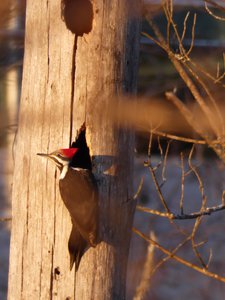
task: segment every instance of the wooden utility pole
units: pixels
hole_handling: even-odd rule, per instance
[[[21,299],[75,299],[79,300],[102,299],[125,299],[126,268],[134,209],[132,198],[132,175],[134,139],[132,132],[116,128],[109,119],[105,117],[105,109],[111,105],[115,95],[135,92],[138,59],[139,27],[140,23],[138,18],[139,0],[96,0],[92,2],[93,8],[92,30],[82,37],[78,37],[77,50],[75,51],[75,36],[66,27],[61,18],[60,1],[51,0],[39,1],[27,0],[25,52],[21,103],[16,147],[13,192],[12,230],[10,252],[9,290],[8,300]],[[89,249],[82,259],[78,273],[69,271],[69,257],[67,245],[71,227],[70,217],[60,197],[58,187],[58,172],[53,165],[40,159],[35,153],[40,152],[49,152],[59,148],[68,147],[75,138],[77,131],[84,121],[87,125],[87,141],[92,155],[95,174],[98,180],[100,196],[100,230],[103,241],[94,249]]]

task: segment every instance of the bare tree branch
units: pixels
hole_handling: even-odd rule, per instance
[[[152,243],[153,245],[171,258],[180,263],[202,274],[206,276],[210,277],[214,279],[222,282],[225,283],[225,277],[219,276],[218,274],[211,272],[204,268],[202,268],[174,254],[170,251],[165,248],[157,242],[154,240],[148,237],[137,229],[133,227],[132,231],[141,237],[148,242]]]
[[[155,266],[151,271],[151,276],[165,262],[172,258],[177,261],[209,277],[225,283],[225,278],[208,270],[212,255],[212,250],[209,249],[208,257],[201,254],[200,247],[206,244],[206,241],[199,240],[198,233],[203,217],[225,209],[225,190],[222,195],[221,204],[209,207],[207,207],[207,196],[205,192],[202,179],[196,165],[192,161],[195,144],[206,145],[214,150],[220,159],[225,163],[225,124],[220,103],[215,92],[213,95],[212,89],[209,83],[214,85],[218,83],[223,87],[225,86],[222,82],[225,72],[221,72],[218,65],[216,77],[212,75],[192,60],[190,56],[194,46],[196,21],[196,15],[193,16],[193,21],[191,31],[192,35],[191,44],[189,49],[185,49],[183,42],[187,32],[187,24],[190,13],[188,12],[183,21],[183,30],[180,35],[173,16],[173,0],[165,0],[163,3],[163,8],[167,21],[167,32],[165,38],[150,15],[146,16],[154,33],[153,37],[148,34],[143,34],[152,40],[167,53],[170,60],[188,88],[197,104],[197,111],[180,99],[172,92],[166,92],[166,96],[178,110],[187,122],[200,137],[200,139],[194,139],[163,132],[163,130],[170,131],[162,126],[163,122],[161,120],[161,127],[150,121],[150,137],[148,151],[148,161],[143,165],[147,166],[152,176],[154,185],[160,200],[165,210],[164,212],[139,205],[135,208],[139,211],[144,212],[168,219],[171,225],[175,225],[177,228],[185,237],[184,241],[177,246],[174,250],[168,250],[161,245],[154,239],[145,235],[137,229],[133,228],[134,232],[163,252],[167,255],[160,261]],[[169,142],[165,154],[159,140],[159,136],[173,140],[192,143],[193,145],[188,158],[188,166],[186,167],[185,158],[182,152],[180,157],[181,179],[180,210],[178,214],[173,212],[168,204],[168,198],[162,191],[160,182],[162,177],[162,185],[166,182],[165,172],[169,150]],[[193,174],[195,182],[199,189],[199,195],[201,202],[201,208],[197,211],[190,213],[184,212],[184,206],[186,199],[184,191],[186,182],[185,179],[189,174]],[[193,253],[201,265],[200,267],[174,254],[188,241],[192,247]],[[151,162],[151,150],[153,134],[158,135],[158,146],[160,157],[158,164]],[[188,233],[189,229],[181,231],[180,224],[173,220],[193,220],[191,230],[191,234]],[[177,54],[170,45],[172,34],[177,39],[179,49]],[[208,0],[204,1],[215,6],[214,1]],[[158,174],[160,165],[162,168],[162,173]],[[140,192],[140,188],[135,198],[135,200]],[[153,125],[158,128],[152,129]]]
[[[184,137],[175,135],[156,130],[152,130],[151,132],[156,135],[173,140],[175,140],[187,143],[192,143],[196,144],[205,145],[207,144],[205,140],[200,140],[189,138]]]
[[[180,204],[180,210],[182,216],[184,212],[183,204],[184,206],[184,186],[185,188],[184,184],[185,178],[184,163],[184,159],[183,154],[182,152],[180,155],[181,159],[180,157],[181,165],[181,173],[182,171],[181,178],[181,189]]]
[[[224,204],[220,204],[220,205],[210,207],[206,207],[204,211],[199,211],[188,214],[176,214],[169,212],[171,213],[165,213],[155,210],[137,205],[136,209],[140,211],[148,213],[162,217],[164,217],[175,220],[180,220],[195,219],[202,216],[208,216],[216,212],[218,212],[224,210],[225,210],[225,206]]]
[[[164,207],[168,214],[169,212],[170,214],[170,210],[167,204],[163,195],[159,184],[157,180],[155,172],[151,164],[149,162],[149,166],[148,167],[152,176],[155,187],[157,191],[162,204],[163,204]]]
[[[225,13],[225,7],[222,6],[218,4],[214,1],[209,0],[205,0],[204,2],[205,4],[205,8],[208,13],[213,17],[218,20],[223,21],[225,21],[225,17],[222,17],[217,15],[211,11],[207,3],[211,4],[212,5],[216,8],[217,8],[221,11],[224,11]]]
[[[170,259],[171,259],[171,255],[168,255],[162,259],[155,265],[154,269],[152,269],[151,274],[152,277],[154,273],[166,262]],[[189,242],[191,237],[189,235],[188,237],[184,239],[185,240],[178,244],[178,247],[177,245],[175,249],[170,252],[173,254],[173,255],[188,242]]]
[[[142,177],[138,187],[137,191],[133,197],[133,198],[135,201],[138,197],[142,189],[144,181],[144,177]]]

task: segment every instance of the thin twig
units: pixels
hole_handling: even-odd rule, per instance
[[[188,214],[177,214],[169,212],[165,213],[155,210],[146,207],[138,206],[135,208],[140,211],[141,211],[155,215],[157,215],[161,217],[165,217],[174,220],[180,220],[195,219],[202,216],[208,216],[216,212],[218,212],[224,210],[225,210],[225,206],[224,204],[220,204],[220,205],[210,207],[206,207],[204,211],[199,211]]]
[[[219,78],[215,77],[207,71],[201,66],[197,63],[192,60],[189,60],[188,63],[190,63],[196,70],[200,72],[206,77],[211,80],[215,83],[219,83],[222,87],[225,87],[225,86],[221,81],[224,76],[223,74],[220,78],[219,76]]]
[[[182,152],[180,153],[181,159],[181,190],[180,205],[180,211],[182,216],[184,214],[184,210],[183,206],[184,202],[184,184],[185,178],[184,163],[183,153]]]
[[[183,26],[183,30],[181,38],[181,41],[182,43],[186,34],[187,25],[187,21],[190,15],[190,11],[188,11],[184,19]]]
[[[141,180],[138,187],[137,191],[133,197],[133,198],[135,201],[138,197],[142,189],[144,181],[144,175],[141,179]]]
[[[200,212],[205,210],[206,204],[206,198],[207,200],[204,190],[204,188],[202,180],[198,172],[196,167],[192,164],[192,158],[194,150],[194,145],[193,145],[188,158],[188,162],[190,169],[194,174],[196,177],[199,185],[199,189],[201,194],[202,202]],[[204,261],[198,250],[199,245],[195,243],[195,237],[198,229],[201,223],[202,217],[203,216],[199,216],[196,220],[194,225],[191,237],[192,247],[193,250],[197,258],[200,262],[204,268],[207,268],[207,264]]]
[[[147,154],[150,161],[151,158],[151,151],[153,136],[151,131],[149,137],[148,149],[148,153]]]
[[[172,140],[169,140],[167,144],[167,145],[164,157],[162,171],[162,179],[164,183],[166,180],[165,174],[167,163],[167,159],[169,151],[170,145],[172,142]]]
[[[204,260],[200,254],[199,250],[198,252],[199,242],[197,245],[195,242],[195,236],[198,229],[201,223],[202,217],[198,217],[195,222],[193,230],[191,236],[192,248],[194,252],[195,255],[200,262],[203,267],[207,269],[207,265],[204,261]]]
[[[157,180],[155,172],[152,166],[151,165],[150,163],[149,165],[149,169],[153,179],[154,184],[160,199],[162,204],[163,204],[164,207],[168,214],[169,212],[170,214],[170,210],[165,200],[163,195],[159,184]]]
[[[159,170],[159,168],[163,162],[163,150],[160,142],[160,138],[161,137],[157,136],[158,147],[160,155],[160,159],[156,165],[156,166],[153,167],[153,169],[155,172],[158,168]]]
[[[170,9],[169,10],[167,6],[163,6],[164,12],[167,19],[167,23],[168,23],[167,27],[172,25],[174,32],[178,41],[179,48],[180,52],[180,54],[183,58],[185,55],[185,50],[181,41],[177,28],[176,24],[173,21],[173,16]],[[167,45],[168,49],[172,54],[172,51],[170,49],[170,41],[168,41],[169,37],[167,33]],[[163,36],[159,37],[161,36],[158,35],[160,31],[158,29],[158,33],[157,35],[155,31],[156,36],[159,38],[159,41],[161,37],[165,43]],[[153,29],[154,31],[154,28]],[[168,29],[167,30],[168,32]]]
[[[164,45],[161,45],[159,41],[149,34],[145,32],[142,32],[142,35],[153,41],[153,42],[165,51],[168,51],[162,46]]]
[[[195,84],[184,68],[176,54],[175,54],[171,51],[166,43],[162,34],[159,29],[156,25],[152,20],[150,16],[148,16],[148,21],[158,39],[159,43],[160,43],[162,48],[164,48],[177,71],[191,92],[202,111],[205,115],[206,116],[213,131],[217,134],[217,127],[213,120],[212,115],[212,113],[210,109],[204,100],[201,96]],[[177,37],[178,41],[182,46],[178,32],[177,33]],[[174,30],[176,30],[176,27],[174,23]]]
[[[179,136],[163,132],[156,130],[152,130],[152,133],[156,135],[160,135],[159,136],[173,140],[181,141],[182,142],[198,144],[205,145],[207,144],[205,140],[200,140],[189,138]]]
[[[219,276],[218,274],[211,272],[204,268],[199,267],[196,265],[174,254],[170,251],[165,248],[157,242],[154,240],[148,237],[141,232],[135,228],[133,227],[132,229],[134,233],[135,233],[141,237],[148,242],[152,243],[153,245],[164,253],[169,256],[176,261],[198,272],[206,276],[222,282],[225,283],[225,277]]]
[[[210,207],[206,207],[204,211],[200,211],[189,214],[179,215],[174,215],[173,219],[177,219],[181,220],[186,219],[194,219],[203,216],[211,215],[213,213],[224,210],[225,209],[225,205],[221,205]]]
[[[166,212],[166,213],[158,211],[158,210],[151,209],[146,207],[143,207],[139,205],[137,205],[136,208],[137,210],[148,213],[162,217],[166,217],[167,218],[172,219],[174,218],[174,214],[172,213],[170,213]]]
[[[192,29],[192,33],[191,44],[188,51],[186,53],[186,57],[189,58],[189,54],[190,56],[192,50],[194,46],[195,36],[195,32],[196,22],[197,16],[195,12],[193,19]]]
[[[225,7],[217,3],[216,1],[212,0],[206,0],[204,1],[214,6],[218,9],[225,12]]]
[[[166,262],[170,259],[171,259],[171,255],[167,255],[167,256],[160,260],[158,264],[156,264],[156,265],[152,271],[151,274],[152,277],[153,275],[162,265],[163,264]],[[185,238],[183,242],[179,243],[179,245],[173,250],[171,252],[173,255],[182,247],[190,240],[190,236],[186,237],[188,238]]]
[[[212,104],[214,108],[218,118],[220,122],[220,126],[219,127],[216,123],[215,126],[215,132],[217,132],[217,135],[220,136],[224,131],[224,122],[223,117],[221,113],[221,111],[218,106],[214,98],[209,89],[203,80],[199,77],[197,73],[193,71],[193,69],[187,64],[185,64],[191,74],[197,81],[202,87],[208,96],[210,101]],[[215,115],[213,119],[215,122]]]
[[[192,28],[192,36],[191,45],[187,53],[186,51],[185,53],[184,48],[181,49],[182,55],[173,54],[177,57],[175,58],[183,58],[180,60],[184,63],[188,62],[187,61],[191,64],[198,70],[207,77],[212,80],[216,83],[220,83],[223,87],[225,86],[221,81],[225,75],[225,73],[218,78],[216,78],[187,56],[190,55],[190,54],[194,44],[194,38],[196,22],[196,16],[194,16],[194,18]],[[167,42],[167,47],[163,44],[157,40],[157,39],[146,33],[141,33],[151,40],[166,52],[171,51],[169,42]],[[178,40],[182,44],[183,39],[183,35],[184,35],[186,30],[185,27],[185,23],[187,20],[187,14],[184,21],[184,29],[181,38],[177,38]],[[166,10],[164,8],[164,11],[167,17],[168,23],[172,22],[171,21],[168,15]],[[150,22],[149,15],[147,18],[151,26],[153,24]],[[176,34],[176,35],[180,36],[179,35],[176,29]],[[175,24],[174,23],[175,30],[176,28]]]
[[[207,270],[208,269],[211,262],[212,256],[212,249],[210,249],[209,257],[208,262],[206,268],[207,266]]]
[[[208,0],[204,1],[205,3],[205,8],[208,13],[213,17],[218,20],[223,21],[225,21],[225,18],[217,15],[215,14],[210,10],[208,5],[207,2],[213,5],[221,10],[223,9],[224,11],[224,7],[223,7],[219,5],[215,2],[213,1]]]
[[[173,6],[170,0],[167,1],[166,0],[163,6],[164,11],[167,19],[168,20],[167,25],[167,44],[170,49],[170,32],[171,22],[173,14]]]
[[[196,177],[198,181],[199,185],[199,189],[201,194],[202,200],[201,212],[202,211],[206,210],[205,209],[206,203],[207,198],[205,194],[204,189],[203,183],[201,177],[198,172],[196,168],[192,163],[192,158],[194,150],[194,145],[193,145],[189,155],[188,162],[190,168]]]

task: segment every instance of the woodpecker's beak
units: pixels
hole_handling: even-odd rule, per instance
[[[56,157],[54,153],[47,154],[43,153],[37,153],[38,156],[41,156],[46,158],[54,162],[54,163],[57,167],[61,169],[63,165],[60,162]]]
[[[48,158],[49,156],[49,154],[41,153],[37,153],[37,155],[42,156]]]
[[[51,160],[54,160],[52,156],[50,155],[52,154],[38,153],[36,154],[39,156],[44,157]]]

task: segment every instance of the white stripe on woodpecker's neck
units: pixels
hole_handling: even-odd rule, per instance
[[[67,165],[66,163],[63,167],[59,178],[60,180],[65,178],[66,175],[69,167],[68,163]]]

